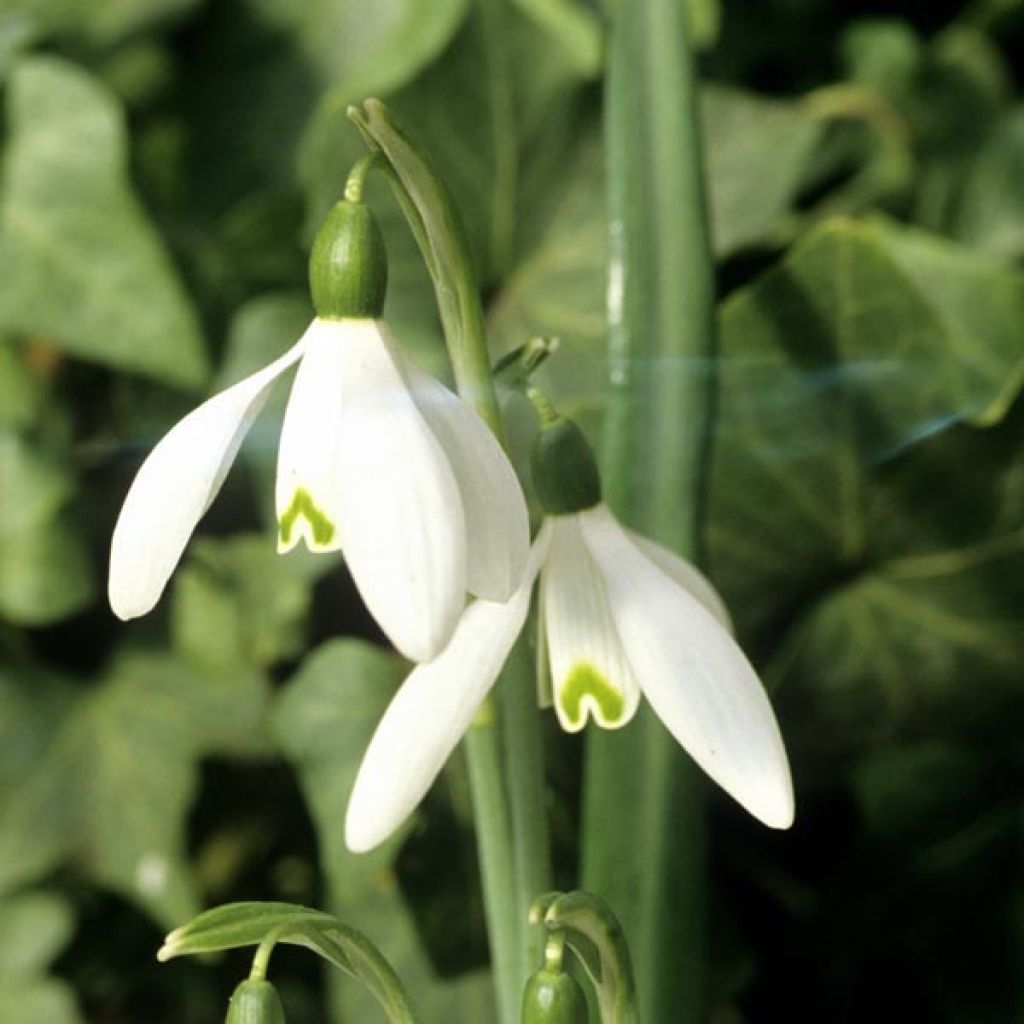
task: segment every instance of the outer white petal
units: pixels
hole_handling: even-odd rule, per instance
[[[732,620],[724,603],[712,583],[692,564],[666,548],[647,538],[624,527],[629,537],[654,564],[685,589],[709,611],[728,631],[733,632]]]
[[[548,547],[549,531],[543,527],[535,542],[520,586],[506,604],[477,600],[467,607],[448,646],[433,661],[417,666],[402,685],[378,725],[363,760],[349,802],[345,825],[346,845],[355,852],[365,852],[382,842],[401,824],[426,793],[492,687],[526,618],[531,587]]]
[[[466,579],[465,519],[458,486],[446,455],[412,399],[384,326],[376,320],[319,321],[308,351],[320,379],[306,377],[289,402],[285,431],[291,433],[279,463],[279,508],[286,508],[294,487],[311,487],[314,502],[321,502],[335,529],[354,581],[372,615],[403,656],[422,662],[435,657],[450,639],[465,603]],[[294,452],[305,443],[321,458],[300,459]]]
[[[504,601],[514,592],[522,576],[529,549],[529,526],[527,506],[518,478],[502,448],[486,425],[465,402],[416,365],[407,354],[401,353],[402,365],[415,402],[447,454],[458,483],[466,516],[468,550],[467,585],[471,593],[489,600]]]
[[[173,427],[144,461],[131,485],[114,530],[111,547],[108,592],[112,609],[122,620],[144,615],[156,604],[198,521],[214,499],[248,429],[261,408],[275,379],[304,354],[309,331],[297,344],[270,365],[207,400]]]
[[[603,577],[620,638],[641,689],[670,732],[710,776],[754,816],[771,827],[786,828],[792,823],[794,811],[792,787],[787,758],[772,707],[754,670],[728,632],[691,594],[668,576],[640,551],[604,505],[581,514],[583,536]]]
[[[601,727],[614,728],[624,725],[633,717],[639,704],[640,694],[614,624],[602,577],[584,542],[579,514],[549,517],[552,530],[551,547],[541,575],[541,599],[555,708],[561,725],[566,731],[575,732],[583,729],[589,712]]]

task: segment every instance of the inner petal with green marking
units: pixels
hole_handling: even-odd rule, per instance
[[[588,712],[592,715],[597,723],[604,728],[617,728],[626,724],[630,717],[623,692],[611,683],[593,664],[586,662],[576,662],[570,670],[564,682],[558,689],[557,699],[566,719],[577,730],[584,726]]]
[[[316,503],[310,493],[304,488],[297,488],[287,508],[279,517],[279,549],[283,551],[289,549],[304,536],[308,547],[314,551],[327,549],[336,535],[336,525]]]

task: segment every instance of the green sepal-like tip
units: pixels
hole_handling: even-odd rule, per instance
[[[535,490],[546,512],[550,514],[571,514],[593,507],[601,501],[601,486],[599,473],[592,449],[582,432],[573,421],[558,416],[542,425],[534,441],[531,457],[531,467]]]
[[[310,289],[314,307],[318,316],[329,319],[376,318],[382,313],[387,283],[387,262],[383,238],[373,212],[362,203],[344,199],[335,204],[329,212],[313,243],[309,264]]]
[[[587,1024],[588,1020],[586,998],[580,986],[572,976],[566,972],[545,967],[534,973],[527,982],[524,992],[521,1024]]]
[[[240,983],[231,997],[225,1024],[286,1024],[283,1008],[277,993],[271,983],[265,980],[247,979]]]

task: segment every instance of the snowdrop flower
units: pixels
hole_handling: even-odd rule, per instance
[[[387,279],[382,237],[370,210],[347,199],[333,207],[313,246],[310,264],[311,291],[317,315],[301,339],[279,359],[205,402],[171,429],[143,463],[129,491],[113,534],[108,595],[114,612],[124,620],[145,614],[156,604],[197,523],[215,497],[245,435],[278,377],[298,363],[280,439],[276,491],[280,552],[286,552],[302,541],[314,552],[342,551],[365,604],[399,651],[416,662],[434,658],[449,640],[464,607],[466,592],[491,601],[506,601],[519,585],[528,554],[529,530],[525,501],[513,469],[488,428],[459,398],[417,367],[399,347],[380,318]]]
[[[589,717],[603,728],[617,729],[631,720],[643,694],[671,733],[707,774],[753,815],[771,828],[789,828],[795,811],[787,757],[773,712],[757,675],[731,635],[727,613],[710,583],[691,565],[664,548],[623,528],[602,501],[598,472],[585,437],[571,421],[554,416],[542,428],[533,452],[534,484],[547,513],[531,550],[526,574],[508,603],[477,600],[467,608],[448,646],[433,661],[417,666],[400,688],[378,726],[360,767],[346,816],[346,843],[356,853],[372,848],[392,833],[421,800],[492,687],[526,619],[533,584],[539,574],[539,607],[558,721],[569,732],[581,731]]]

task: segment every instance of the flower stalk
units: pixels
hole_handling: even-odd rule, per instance
[[[520,655],[511,657],[498,691],[499,702],[489,701],[477,716],[465,740],[490,941],[501,1024],[513,1024],[519,1017],[520,995],[537,942],[526,925],[527,910],[536,893],[550,888],[550,856],[544,804],[544,780],[538,709],[534,702],[535,687],[527,676],[530,659]],[[387,161],[388,175],[432,277],[457,389],[503,445],[506,439],[493,383],[480,291],[465,235],[453,199],[426,157],[398,127],[384,103],[369,99],[363,106],[350,108],[349,115],[373,151],[380,152]]]

